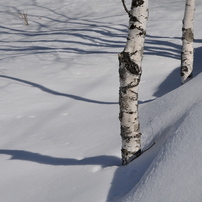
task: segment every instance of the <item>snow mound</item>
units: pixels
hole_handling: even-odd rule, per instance
[[[55,0],[51,1],[45,0],[1,1],[0,17],[1,26],[0,45],[0,89],[1,93],[0,104],[0,180],[0,202],[65,202],[75,202],[134,201],[152,202],[165,201],[199,201],[201,193],[199,166],[200,142],[201,83],[201,75],[177,89],[180,84],[179,71],[181,47],[181,23],[184,11],[181,1],[154,0],[150,6],[150,15],[148,23],[143,64],[143,73],[141,81],[139,97],[140,103],[140,113],[143,149],[148,148],[153,142],[157,143],[148,152],[144,152],[140,157],[126,166],[121,166],[120,150],[121,146],[118,98],[118,90],[119,86],[117,53],[122,51],[126,42],[127,34],[128,17],[123,8],[121,1],[113,0]],[[195,18],[195,48],[194,75],[199,74],[202,54],[202,31],[199,25],[202,20],[202,2],[198,1]],[[29,26],[25,26],[19,17],[22,12],[28,13]],[[130,1],[126,1],[127,7],[130,8]]]
[[[143,112],[145,117],[145,113],[152,110],[154,120],[150,121],[154,128],[153,130],[159,134],[154,137],[156,143],[158,144],[161,140],[161,145],[156,157],[139,183],[122,201],[127,202],[133,201],[140,202],[148,202],[153,201],[157,202],[168,201],[189,202],[192,201],[199,202],[202,198],[202,171],[201,173],[202,162],[200,158],[202,155],[202,146],[201,148],[202,138],[201,134],[202,128],[202,97],[201,93],[202,88],[199,84],[202,78],[202,74],[201,74],[188,83],[174,91],[162,97],[145,107]]]

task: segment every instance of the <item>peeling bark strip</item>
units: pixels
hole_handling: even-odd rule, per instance
[[[140,140],[141,136],[140,127],[138,116],[138,86],[140,82],[142,70],[141,66],[143,55],[143,49],[146,32],[146,24],[148,16],[148,0],[132,0],[131,9],[129,17],[129,24],[127,42],[125,47],[123,51],[119,55],[119,71],[120,81],[119,98],[120,112],[119,116],[121,128],[122,146],[121,153],[122,151],[122,164],[125,165],[132,161],[134,159],[141,154],[141,145]]]
[[[182,33],[182,44],[181,63],[181,80],[182,84],[192,78],[193,65],[194,53],[193,43],[194,37],[193,29],[194,25],[193,23],[194,21],[195,1],[195,0],[186,0],[185,12],[184,15]]]

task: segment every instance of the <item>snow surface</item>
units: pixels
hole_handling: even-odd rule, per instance
[[[0,180],[0,201],[5,202],[102,202],[106,201],[123,202],[169,202],[173,201],[184,202],[202,202],[202,162],[200,158],[202,151],[201,143],[202,119],[201,71],[202,37],[201,25],[202,17],[202,2],[198,1],[195,18],[195,78],[181,87],[179,74],[181,43],[181,27],[185,1],[181,0],[176,1],[154,0],[150,2],[150,16],[148,24],[143,70],[139,99],[143,150],[155,143],[153,147],[127,166],[121,166],[120,152],[121,144],[118,116],[119,111],[118,100],[118,90],[119,86],[117,53],[122,51],[126,41],[128,18],[119,0],[56,0],[28,0],[8,1],[2,0],[0,4],[0,25],[1,29],[0,42],[0,89],[1,93],[0,104]],[[28,13],[29,26],[25,26],[19,16],[23,11]]]

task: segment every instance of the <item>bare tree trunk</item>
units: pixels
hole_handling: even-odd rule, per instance
[[[184,15],[182,31],[182,46],[181,65],[181,80],[182,84],[192,78],[193,65],[194,55],[194,50],[193,46],[194,34],[193,32],[194,28],[194,18],[195,4],[195,0],[186,0],[185,12]]]
[[[119,117],[121,126],[122,148],[122,164],[125,165],[133,160],[141,154],[141,145],[140,140],[141,136],[140,129],[138,114],[138,86],[140,81],[142,70],[141,63],[142,63],[144,43],[146,32],[146,24],[148,17],[148,0],[132,0],[131,9],[132,10],[128,12],[129,16],[129,21],[128,36],[126,45],[123,51],[119,55],[119,64],[120,86],[119,97],[120,113]],[[124,5],[124,0],[122,0],[122,1]],[[126,12],[128,10],[125,8]]]

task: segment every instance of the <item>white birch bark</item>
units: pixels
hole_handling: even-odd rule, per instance
[[[182,42],[181,69],[181,80],[182,84],[192,78],[193,65],[194,55],[193,41],[194,39],[194,18],[195,4],[195,0],[186,0],[185,10],[184,15],[182,31]]]
[[[119,117],[121,126],[122,148],[122,164],[125,165],[132,161],[134,159],[141,154],[141,144],[140,140],[141,136],[138,115],[138,86],[140,81],[142,70],[141,63],[142,63],[144,43],[146,32],[146,24],[148,17],[148,0],[132,0],[131,10],[129,13],[129,21],[128,36],[126,45],[123,51],[119,55],[119,66],[120,84],[119,99],[120,109],[120,113]]]

